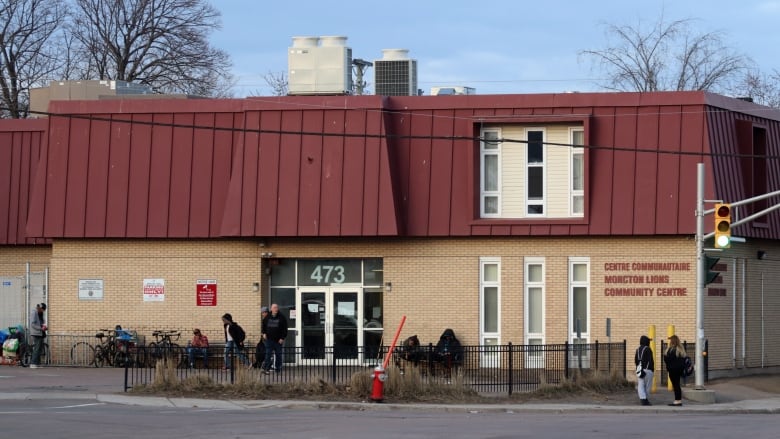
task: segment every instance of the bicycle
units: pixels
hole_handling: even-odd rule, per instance
[[[159,330],[152,333],[156,340],[156,342],[149,343],[148,350],[151,358],[155,360],[172,360],[178,357],[177,366],[183,362],[186,366],[186,357],[182,355],[183,349],[173,341],[179,340],[182,331],[174,330]]]
[[[96,367],[119,365],[124,365],[128,360],[128,351],[126,346],[121,346],[117,342],[117,334],[118,330],[110,329],[101,329],[94,337],[98,340],[98,344],[94,346],[85,341],[77,342],[71,347],[70,354],[71,363],[82,363],[89,359],[88,365],[92,365]]]

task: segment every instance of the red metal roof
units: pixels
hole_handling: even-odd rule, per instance
[[[735,151],[736,145],[728,136],[718,139],[714,132],[728,132],[732,116],[714,116],[710,109],[725,106],[704,92],[663,92],[659,93],[592,93],[525,95],[482,95],[431,97],[283,97],[236,100],[201,100],[52,102],[48,146],[41,159],[28,220],[29,236],[50,237],[391,236],[619,235],[694,234],[695,165],[702,160],[708,168],[707,199],[727,192],[732,164],[715,159],[716,177],[711,171],[710,138],[718,151]],[[491,123],[551,123],[556,122],[583,124],[587,146],[585,218],[506,220],[478,218],[478,128]],[[777,119],[765,118],[761,120],[777,133]],[[780,240],[780,227],[773,227],[765,235]],[[778,156],[778,145],[772,137],[768,154]],[[777,171],[769,184],[777,189]],[[724,98],[729,106],[736,100]]]
[[[18,244],[22,245],[46,243],[48,241],[38,238],[29,238],[25,232],[25,227],[27,220],[29,197],[39,158],[43,146],[47,124],[45,120],[32,120],[0,120],[0,245],[7,244]]]

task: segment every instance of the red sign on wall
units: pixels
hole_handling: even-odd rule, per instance
[[[217,280],[197,280],[196,290],[197,306],[217,306]]]

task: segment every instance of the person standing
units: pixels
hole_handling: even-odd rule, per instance
[[[194,368],[194,364],[196,356],[202,356],[204,368],[208,368],[208,361],[209,357],[208,350],[209,345],[208,338],[205,334],[202,333],[200,329],[196,328],[193,331],[193,339],[188,343],[187,350],[190,369]]]
[[[227,313],[222,316],[225,338],[224,363],[224,370],[228,370],[232,367],[231,362],[231,355],[234,354],[246,365],[250,364],[243,351],[243,344],[245,336],[245,333],[241,327],[235,322],[234,322],[231,314]]]
[[[664,359],[668,373],[670,382],[672,383],[674,394],[674,402],[667,405],[677,407],[682,406],[682,393],[680,381],[685,367],[685,360],[687,354],[684,348],[680,343],[679,337],[676,335],[669,336],[669,345],[664,355]]]
[[[30,321],[30,332],[33,342],[33,347],[32,356],[29,368],[36,368],[40,367],[40,360],[41,352],[47,328],[44,314],[47,308],[45,303],[36,304],[36,309],[31,312]]]
[[[288,324],[285,316],[279,312],[279,308],[277,304],[271,304],[270,313],[262,320],[262,337],[265,342],[266,353],[262,368],[264,374],[270,374],[272,357],[274,362],[276,372],[281,372],[283,362],[282,355],[282,348],[284,344],[284,340],[287,336],[288,332]]]
[[[652,351],[649,344],[652,339],[642,334],[639,342],[639,346],[636,351],[635,356],[635,364],[637,368],[637,390],[641,405],[647,406],[652,405],[649,400],[648,395],[651,388],[654,372],[654,360]]]

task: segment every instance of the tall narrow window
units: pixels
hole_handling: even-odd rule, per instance
[[[544,183],[545,179],[545,133],[543,129],[529,129],[526,131],[527,137],[527,177],[526,181],[527,195],[527,214],[530,216],[539,216],[545,213],[544,209],[545,201],[544,195],[545,191]]]
[[[525,344],[532,346],[540,346],[544,344],[544,332],[545,322],[544,315],[545,285],[544,262],[544,258],[526,258],[525,263],[525,292],[524,296],[525,324]],[[530,368],[539,368],[544,367],[544,361],[543,350],[535,350],[529,349],[526,358],[526,366]]]
[[[584,215],[584,148],[580,147],[571,147],[571,216],[580,216]],[[573,129],[569,131],[571,135],[570,144],[575,145],[584,145],[584,131],[581,129]]]
[[[500,156],[501,150],[499,141],[500,137],[500,131],[496,129],[483,130],[481,134],[480,151],[480,167],[481,171],[480,188],[480,209],[482,217],[498,217],[501,213],[501,191]]]
[[[588,350],[583,348],[590,342],[590,290],[589,259],[572,257],[569,261],[569,318],[570,338],[573,349],[571,357],[571,366],[586,366],[590,359]]]
[[[498,346],[500,342],[500,259],[496,258],[480,258],[480,344],[484,346],[480,359],[480,367],[499,367],[499,357]]]

